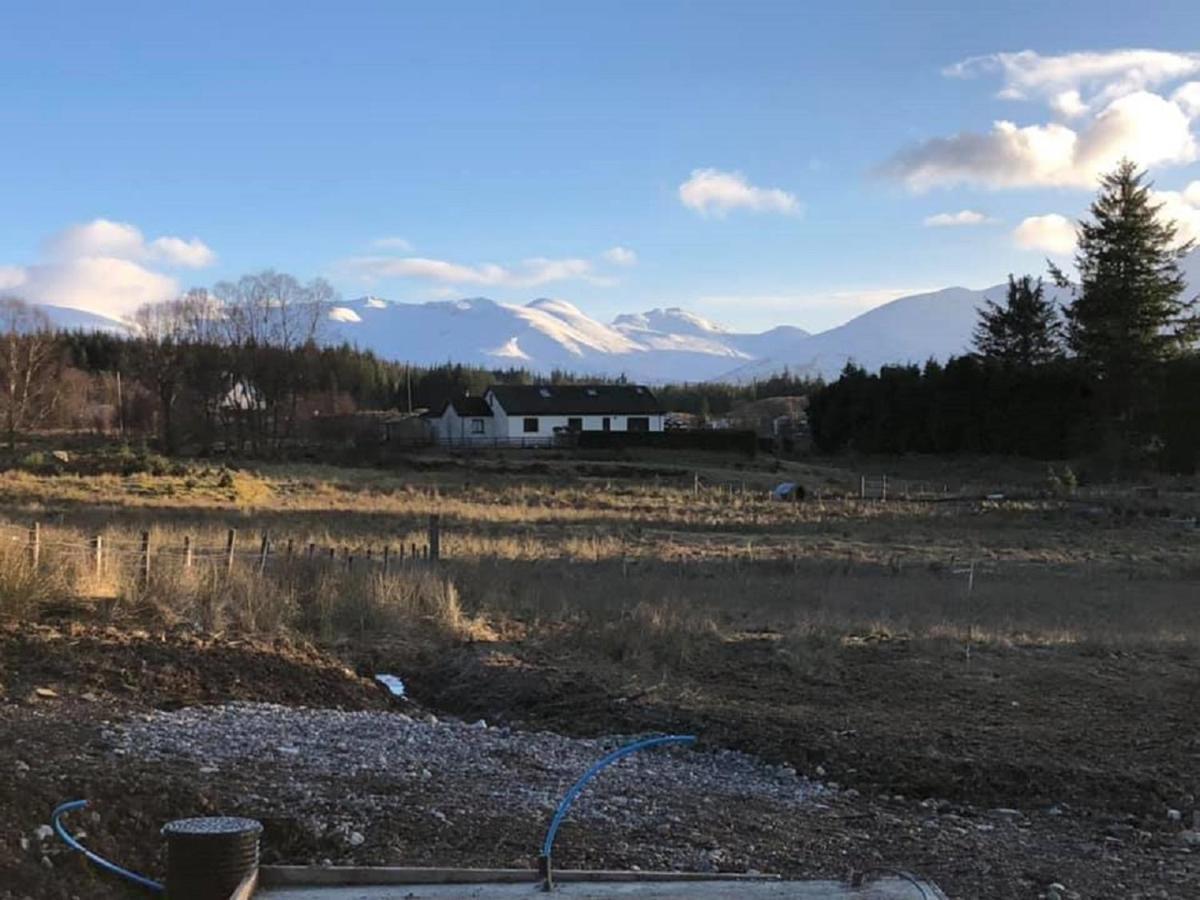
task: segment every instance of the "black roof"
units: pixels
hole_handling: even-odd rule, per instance
[[[474,396],[465,396],[452,399],[443,406],[442,411],[443,416],[447,407],[453,406],[457,414],[462,417],[489,417],[493,415],[490,407],[482,397]]]
[[[594,415],[649,415],[661,413],[661,409],[650,389],[639,385],[495,385],[489,388],[508,415],[560,415],[571,414]]]

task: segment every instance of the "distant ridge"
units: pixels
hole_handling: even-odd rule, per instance
[[[621,376],[650,383],[723,380],[741,382],[765,378],[787,369],[794,373],[834,378],[850,360],[872,371],[885,364],[940,360],[968,351],[979,308],[986,299],[1004,300],[1004,283],[980,290],[957,287],[903,297],[872,309],[835,328],[815,334],[785,324],[760,333],[742,333],[675,306],[619,315],[607,324],[594,319],[564,299],[539,298],[523,305],[503,303],[482,297],[420,303],[391,302],[374,296],[339,303],[329,313],[329,340],[349,342],[385,358],[429,365],[452,362],[493,367],[521,367],[544,373],[558,368],[583,375]],[[44,306],[53,323],[67,329],[126,331],[128,326],[114,319],[66,307]],[[1200,249],[1186,257],[1182,267],[1189,284],[1200,290]],[[1062,303],[1068,295],[1051,285],[1046,289]]]

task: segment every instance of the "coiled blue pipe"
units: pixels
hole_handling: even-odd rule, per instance
[[[54,809],[51,819],[53,828],[60,839],[72,849],[80,853],[98,867],[147,889],[159,893],[164,893],[165,889],[162,884],[117,865],[103,858],[81,845],[66,829],[60,820],[64,814],[85,808],[89,802],[85,800],[76,800],[63,803]]]
[[[624,757],[638,751],[668,744],[689,744],[695,742],[697,738],[693,735],[669,735],[639,740],[623,746],[607,754],[590,767],[574,784],[563,797],[552,819],[543,843],[541,855],[539,862],[545,890],[550,890],[552,886],[551,863],[553,845],[557,832],[574,802],[583,789],[600,771]]]

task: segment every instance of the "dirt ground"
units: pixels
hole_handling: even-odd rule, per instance
[[[1185,898],[1200,895],[1200,848],[1191,843],[1200,737],[1194,716],[1200,691],[1200,662],[1191,651],[1092,651],[1080,647],[977,649],[968,662],[958,645],[870,639],[846,643],[805,673],[780,667],[769,634],[720,642],[667,677],[629,671],[586,650],[559,644],[482,644],[437,652],[396,643],[357,648],[344,659],[286,642],[229,641],[80,625],[10,627],[0,637],[0,898],[106,898],[130,895],[36,834],[56,802],[86,796],[93,806],[74,821],[93,848],[136,869],[161,874],[158,827],[185,815],[252,810],[253,792],[272,773],[250,767],[233,778],[197,778],[194,767],[151,766],[113,755],[101,734],[106,724],[155,710],[237,699],[351,709],[384,708],[391,700],[366,677],[374,671],[402,672],[420,705],[407,708],[582,736],[667,730],[696,732],[705,746],[742,749],[842,787],[837,800],[781,829],[764,831],[753,809],[726,808],[695,823],[694,841],[701,848],[739,840],[741,849],[719,867],[833,877],[892,865],[928,876],[954,898],[1095,897]],[[331,845],[281,815],[265,820],[266,860],[509,866],[529,863],[545,823],[492,816],[433,830],[417,798],[411,815],[383,825],[391,835],[357,849]],[[654,823],[639,834],[577,828],[563,833],[560,864],[617,868],[653,865]]]

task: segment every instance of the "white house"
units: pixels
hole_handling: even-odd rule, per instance
[[[435,442],[442,444],[469,444],[494,442],[496,435],[492,410],[484,398],[467,396],[448,401],[437,413],[427,416]]]
[[[559,436],[579,432],[660,432],[664,430],[665,415],[650,389],[639,385],[496,385],[489,388],[482,398],[466,397],[448,402],[438,414],[429,417],[435,441],[450,444],[493,444],[534,446],[552,444]]]

